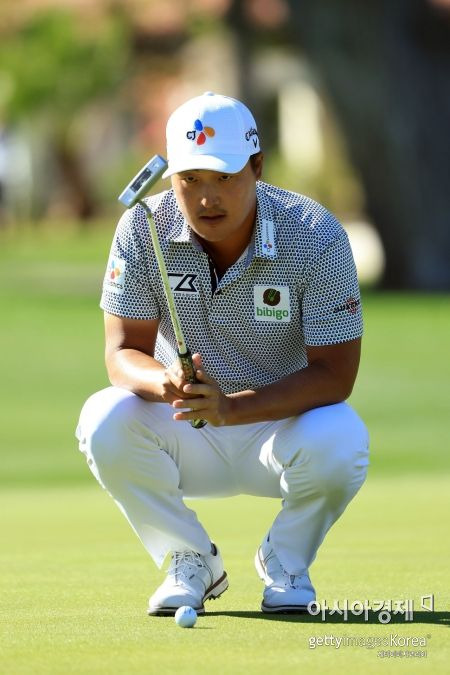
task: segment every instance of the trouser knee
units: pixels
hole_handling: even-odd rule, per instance
[[[146,449],[150,451],[149,444],[150,432],[140,420],[138,408],[143,403],[137,396],[119,397],[114,398],[113,392],[109,389],[97,393],[90,397],[83,408],[77,433],[80,441],[80,449],[86,456],[89,465],[97,477],[104,483],[113,478],[117,481],[128,476],[131,471],[135,471],[140,462],[144,462]]]
[[[333,411],[326,408],[316,409],[308,418],[306,413],[302,418],[299,431],[300,447],[292,456],[292,460],[284,469],[281,479],[282,490],[292,499],[303,498],[309,494],[322,494],[332,503],[338,504],[352,497],[362,485],[366,477],[368,464],[368,437],[366,427],[350,407],[346,406]],[[338,406],[331,406],[328,408],[338,408]]]
[[[178,468],[174,461],[162,447],[160,437],[153,428],[157,415],[150,416],[154,423],[150,423],[147,406],[153,405],[134,395],[112,387],[91,396],[86,403],[81,414],[77,433],[80,443],[80,449],[85,455],[90,469],[100,483],[114,495],[126,490],[141,487],[148,491],[178,494],[180,478]]]

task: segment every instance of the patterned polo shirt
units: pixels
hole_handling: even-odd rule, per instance
[[[214,280],[209,259],[179,210],[173,189],[145,199],[153,214],[186,342],[191,351],[202,354],[205,370],[217,381],[225,393],[262,387],[307,366],[305,345],[316,346],[340,343],[362,336],[360,296],[355,267],[347,235],[337,219],[319,204],[307,197],[257,181],[257,215],[253,238],[244,254],[226,272],[220,280]],[[139,204],[124,213],[117,227],[104,280],[101,307],[110,314],[136,319],[160,319],[155,358],[168,367],[176,358],[176,344],[144,209]]]

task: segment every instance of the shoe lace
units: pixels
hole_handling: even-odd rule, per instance
[[[285,570],[283,570],[283,574],[285,587],[289,587],[292,588],[297,589],[301,587],[301,579],[302,575],[294,575],[290,574]]]
[[[200,554],[193,551],[181,551],[183,552],[174,551],[168,571],[168,575],[172,576],[176,579],[181,576],[191,578],[195,572],[191,568],[201,568],[205,566]]]
[[[274,566],[275,570],[274,571],[277,576],[281,571],[283,581],[285,588],[292,588],[297,589],[302,587],[302,581],[303,574],[293,575],[288,573],[282,566],[274,550],[272,548],[270,552],[267,556],[264,561],[267,569],[268,564],[272,561],[272,569]]]

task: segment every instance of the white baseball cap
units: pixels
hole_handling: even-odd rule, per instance
[[[255,120],[249,109],[240,101],[227,96],[206,92],[200,96],[190,99],[174,111],[168,121],[166,131],[168,168],[162,176],[165,178],[182,171],[204,169],[227,173],[236,173],[242,170],[248,161],[250,156],[260,151],[259,139]]]

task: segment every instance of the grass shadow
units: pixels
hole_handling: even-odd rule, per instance
[[[218,611],[216,612],[208,612],[203,616],[224,616],[272,621],[293,622],[298,623],[313,624],[377,624],[387,626],[398,624],[410,625],[415,624],[432,624],[450,627],[450,612],[430,612],[424,611],[414,612],[412,621],[405,621],[404,614],[392,614],[389,623],[383,623],[379,621],[379,612],[369,611],[366,619],[364,615],[355,615],[349,612],[346,620],[340,614],[326,615],[325,620],[323,620],[321,615],[314,616],[307,613],[295,614],[269,614],[258,611]]]

